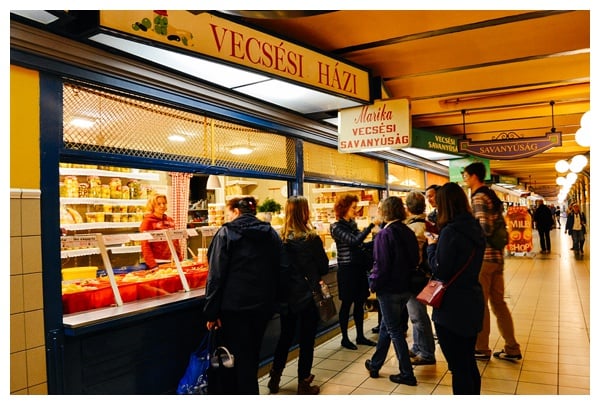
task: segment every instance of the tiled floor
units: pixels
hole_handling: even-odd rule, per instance
[[[511,256],[506,258],[505,268],[506,299],[512,311],[517,339],[521,345],[523,356],[521,361],[511,362],[493,358],[488,362],[478,361],[482,379],[481,394],[492,395],[510,394],[525,395],[590,395],[590,277],[589,244],[585,245],[583,259],[576,259],[571,248],[571,238],[560,230],[552,230],[551,234],[552,250],[551,254],[539,254],[539,247],[526,256]],[[436,350],[437,364],[415,367],[415,374],[419,384],[414,387],[396,384],[388,380],[388,375],[398,373],[398,364],[392,347],[378,379],[370,378],[364,366],[365,360],[371,357],[374,347],[358,346],[357,352],[340,347],[340,337],[336,336],[315,348],[315,357],[312,372],[315,376],[315,383],[321,386],[321,394],[338,395],[388,395],[392,394],[451,395],[451,375],[438,345]],[[296,359],[288,363],[282,377],[280,395],[295,394],[297,385],[296,374]],[[503,342],[499,335],[492,314],[492,330],[490,338],[493,352],[502,349]],[[364,327],[368,337],[376,339],[376,335],[370,334],[370,330],[376,323],[376,313],[370,313]],[[267,376],[260,379],[261,394],[268,394]],[[539,246],[535,230],[534,246]],[[355,337],[354,330],[350,330],[350,338]],[[409,329],[409,348],[412,339]]]

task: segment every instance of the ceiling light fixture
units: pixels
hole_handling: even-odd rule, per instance
[[[555,168],[557,172],[562,173],[566,173],[569,169],[569,163],[565,160],[564,159],[557,161],[555,164]]]
[[[70,122],[71,125],[86,129],[91,128],[95,123],[96,122],[92,119],[81,117],[74,117]]]
[[[582,126],[576,131],[575,136],[575,140],[577,144],[583,147],[589,147],[591,146],[592,138],[592,134],[589,128],[588,127],[584,127]]]
[[[255,149],[247,145],[237,145],[230,148],[229,147],[229,151],[231,154],[238,155],[246,155],[251,154],[254,150]]]
[[[571,164],[570,162],[569,168],[572,172],[577,173],[581,172],[586,166],[588,162],[588,159],[583,155],[575,155],[571,160]]]
[[[206,189],[208,190],[212,190],[221,189],[222,187],[221,183],[218,176],[216,175],[209,175],[207,182]]]
[[[173,142],[185,142],[186,138],[184,136],[176,134],[173,134],[169,136],[168,139],[169,140]]]

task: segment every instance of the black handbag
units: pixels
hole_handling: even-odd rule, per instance
[[[218,330],[212,332],[212,338],[211,347],[216,348],[211,352],[210,361],[210,366],[207,371],[208,377],[208,394],[213,395],[224,395],[237,393],[237,380],[235,372],[235,356],[223,345],[218,345]]]
[[[337,310],[335,304],[333,295],[324,296],[322,292],[313,292],[313,298],[318,310],[321,321],[326,322],[330,320],[337,314]]]

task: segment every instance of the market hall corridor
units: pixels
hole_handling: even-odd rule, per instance
[[[576,258],[571,248],[571,239],[562,228],[551,231],[551,253],[541,255],[537,233],[534,229],[534,250],[526,256],[509,256],[505,258],[505,272],[506,300],[512,312],[516,336],[521,346],[523,360],[513,362],[493,358],[489,361],[477,361],[482,377],[481,395],[590,395],[590,253],[589,234],[585,245],[583,258]],[[436,343],[437,364],[414,367],[418,385],[414,387],[395,384],[388,379],[389,375],[398,373],[397,361],[392,346],[378,379],[370,379],[364,364],[374,351],[373,347],[359,345],[357,351],[340,348],[340,335],[336,336],[316,346],[312,372],[315,376],[315,383],[321,386],[321,395],[452,395],[450,374],[440,348]],[[292,359],[284,370],[278,395],[295,395],[297,386],[296,359]],[[492,314],[492,328],[489,345],[493,351],[501,350],[503,345]],[[377,321],[377,313],[369,313],[365,323],[365,334],[372,339],[378,338],[370,331]],[[260,394],[268,394],[268,375],[260,378]],[[353,327],[348,334],[353,340],[356,336]],[[409,328],[409,348],[412,341],[412,332]]]

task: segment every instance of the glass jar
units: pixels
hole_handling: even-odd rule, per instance
[[[87,178],[89,189],[89,197],[92,198],[101,198],[102,194],[102,186],[100,178],[97,176],[90,176]]]
[[[121,180],[118,178],[112,178],[109,183],[110,191],[110,198],[113,199],[122,199]]]
[[[101,187],[101,198],[106,199],[110,199],[110,185],[106,184],[103,184]]]
[[[132,180],[127,183],[127,185],[129,188],[130,199],[140,199],[141,190],[140,189],[140,182],[136,180]]]

